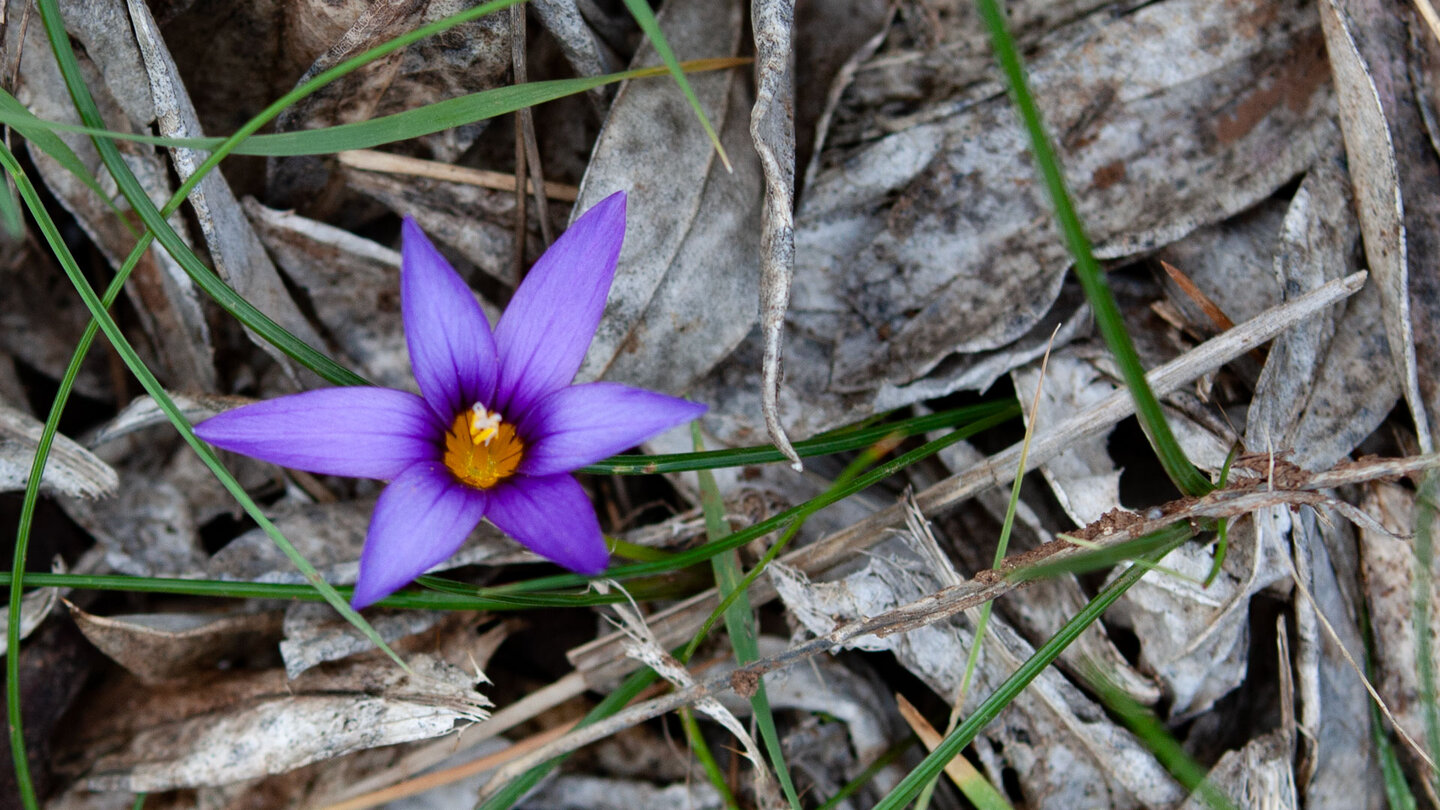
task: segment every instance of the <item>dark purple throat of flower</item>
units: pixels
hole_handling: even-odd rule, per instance
[[[472,408],[457,415],[445,437],[444,464],[457,480],[464,484],[479,489],[488,489],[515,473],[523,457],[524,444],[517,434],[513,425],[504,421],[499,413],[490,411],[478,402]]]

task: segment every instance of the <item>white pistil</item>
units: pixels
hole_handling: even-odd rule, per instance
[[[497,433],[502,421],[501,415],[497,412],[491,412],[479,403],[472,404],[472,413],[470,423],[471,442],[476,445],[483,444],[488,446]]]

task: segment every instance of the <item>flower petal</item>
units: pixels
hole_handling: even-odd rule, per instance
[[[522,418],[521,429],[526,445],[519,472],[539,476],[571,471],[634,446],[670,428],[697,418],[706,411],[706,406],[646,390],[605,382],[565,387],[538,401]]]
[[[445,429],[425,401],[412,393],[373,387],[347,387],[315,390],[259,402],[222,413],[195,426],[196,435],[218,447],[287,467],[316,473],[379,479],[393,479],[418,461],[440,459],[440,441]]]
[[[360,609],[392,593],[412,581],[423,572],[454,554],[485,513],[487,500],[485,492],[461,485],[439,462],[424,462],[410,467],[382,491],[371,519],[360,563],[359,576],[351,602],[353,608]]]
[[[580,366],[604,310],[624,235],[625,195],[619,191],[600,202],[575,221],[533,266],[496,325],[495,338],[501,361],[496,409],[516,418],[541,397],[570,383]]]
[[[484,314],[469,288],[432,244],[412,218],[404,218],[401,299],[406,338],[414,375],[425,398],[447,424],[460,412],[479,402],[489,407],[494,394],[498,368],[496,343]]]
[[[503,531],[535,553],[581,574],[593,575],[603,571],[608,561],[608,551],[593,507],[583,490],[573,477],[564,474],[539,477],[517,476],[489,492],[490,501],[486,517]]]

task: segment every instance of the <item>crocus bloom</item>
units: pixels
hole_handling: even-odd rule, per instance
[[[219,447],[289,467],[316,473],[390,480],[377,502],[367,533],[352,605],[358,609],[385,597],[453,554],[483,516],[534,552],[582,574],[600,573],[609,555],[592,504],[570,472],[632,446],[704,413],[704,406],[648,391],[605,382],[571,385],[601,318],[623,239],[625,196],[616,192],[579,218],[534,265],[492,332],[472,292],[409,217],[403,222],[402,312],[413,371],[422,395],[382,388],[350,387],[315,390],[248,405],[213,417],[194,428],[201,438]]]

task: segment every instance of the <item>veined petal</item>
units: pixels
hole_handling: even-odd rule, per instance
[[[520,424],[527,448],[518,471],[524,474],[539,476],[571,471],[636,445],[670,428],[697,418],[706,411],[706,406],[650,391],[607,382],[599,382],[563,388],[546,396],[524,413]]]
[[[580,366],[604,310],[624,234],[625,194],[618,191],[587,211],[540,258],[520,285],[497,325],[495,335],[501,364],[496,408],[510,415],[522,413],[541,397],[570,383]]]
[[[440,459],[444,426],[424,400],[411,393],[375,387],[345,387],[309,391],[243,406],[220,414],[195,426],[195,434],[212,445],[287,467],[316,473],[392,480],[418,461]]]
[[[487,493],[459,484],[439,462],[423,462],[410,467],[383,490],[372,515],[360,563],[359,577],[351,602],[354,608],[359,609],[378,601],[412,581],[423,572],[455,554],[486,511]]]
[[[517,476],[490,491],[487,519],[533,552],[581,574],[593,575],[603,571],[608,561],[608,553],[593,506],[574,477],[563,474],[539,477]]]
[[[471,290],[432,244],[412,218],[404,218],[401,299],[407,344],[415,377],[426,400],[445,422],[477,402],[490,406],[495,392],[498,369],[496,344],[487,321]]]

